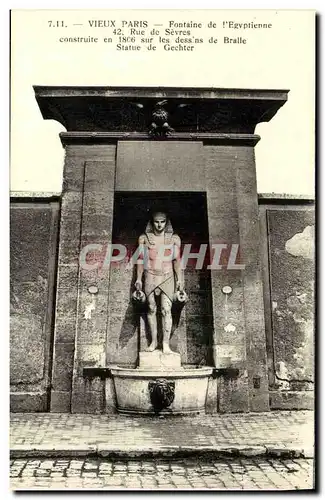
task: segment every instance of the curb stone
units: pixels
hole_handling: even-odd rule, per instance
[[[226,447],[210,446],[188,446],[184,447],[176,446],[164,446],[153,448],[139,448],[138,446],[116,447],[103,444],[95,445],[82,444],[78,446],[74,445],[72,446],[59,444],[57,445],[41,445],[35,446],[25,445],[21,445],[11,448],[10,453],[10,459],[41,457],[57,457],[82,458],[89,457],[93,458],[110,459],[115,458],[128,460],[132,458],[178,458],[201,457],[214,459],[218,458],[235,457],[255,457],[300,458],[314,458],[313,448],[304,449],[295,447],[249,446],[244,446],[238,445]]]

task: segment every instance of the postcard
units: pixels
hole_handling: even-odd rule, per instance
[[[315,63],[316,13],[312,10],[139,10],[18,10],[11,10],[10,377],[10,484],[12,490],[178,490],[315,490],[314,459],[314,402],[315,148]]]

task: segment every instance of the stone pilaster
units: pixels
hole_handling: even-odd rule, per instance
[[[98,378],[89,381],[83,377],[83,368],[87,366],[106,367],[106,343],[108,312],[108,301],[110,270],[110,264],[106,257],[112,237],[115,167],[115,146],[107,146],[107,160],[88,160],[85,165],[85,172],[82,211],[81,240],[81,246],[80,250],[85,259],[80,259],[78,282],[78,298],[73,377],[71,411],[78,413],[98,413],[104,410],[104,382]],[[87,245],[99,245],[96,258],[91,251],[86,253]],[[97,267],[93,269],[87,269],[89,254],[95,257],[90,264]]]
[[[247,147],[241,145],[239,139],[237,145],[227,146],[210,145],[205,147],[208,213],[210,246],[217,245],[224,245],[220,255],[220,269],[211,269],[211,280],[214,326],[212,350],[216,368],[235,368],[239,370],[238,375],[234,377],[222,376],[210,383],[208,404],[212,411],[230,412],[235,411],[248,411],[249,405],[248,397],[245,320],[244,314],[243,279],[243,270],[230,268],[230,255],[234,245],[240,244],[240,237],[238,217],[238,203],[236,189],[236,169],[239,162],[244,165],[246,161]],[[227,296],[223,291],[224,287],[231,287],[231,293]]]
[[[263,286],[261,268],[260,235],[256,178],[255,157],[253,148],[245,148],[245,162],[236,162],[236,187],[241,258],[245,266],[243,273],[243,291],[245,322],[247,367],[249,398],[249,411],[269,411],[268,379],[267,370],[265,324],[264,317]]]
[[[82,278],[82,271],[79,265],[79,258],[80,252],[86,240],[93,241],[103,235],[95,231],[106,231],[110,235],[112,212],[108,210],[109,198],[104,191],[114,180],[111,175],[106,183],[100,179],[103,172],[94,173],[94,168],[101,167],[104,173],[110,169],[105,166],[106,161],[115,163],[115,146],[92,145],[88,146],[76,144],[66,146],[66,152],[63,178],[64,190],[62,197],[60,230],[58,264],[57,292],[52,375],[51,411],[71,412],[72,379],[76,380],[76,375],[78,355],[76,334],[80,329],[79,309],[80,305],[80,290],[84,288]],[[81,356],[86,357],[85,349],[80,348]],[[91,165],[94,158],[96,165]]]
[[[82,205],[82,195],[85,163],[84,148],[79,149],[75,146],[67,146],[66,151],[63,176],[64,180],[64,190],[62,196],[60,226],[56,304],[52,376],[51,405],[51,412],[70,412],[71,406],[72,375],[73,371],[75,332],[77,316],[77,300],[78,260],[80,245],[80,236]]]

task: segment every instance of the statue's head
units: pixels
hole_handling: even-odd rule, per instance
[[[167,214],[164,212],[158,212],[158,211],[153,213],[151,223],[152,221],[152,225],[154,232],[160,234],[164,232],[166,228],[167,222],[168,221]]]
[[[169,245],[169,241],[173,234],[173,228],[170,220],[167,214],[164,210],[154,210],[147,224],[145,231],[149,239],[151,234],[160,235],[165,234],[165,240]]]

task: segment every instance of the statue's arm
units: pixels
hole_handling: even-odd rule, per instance
[[[178,235],[174,234],[173,236],[174,254],[173,266],[176,277],[176,289],[179,290],[183,290],[184,286],[183,279],[183,274],[181,266],[181,241]]]
[[[144,267],[143,263],[140,263],[139,260],[143,262],[144,256],[145,235],[141,235],[138,240],[138,248],[139,254],[138,261],[136,265],[136,279],[135,286],[137,290],[142,290],[142,279],[143,275]]]

